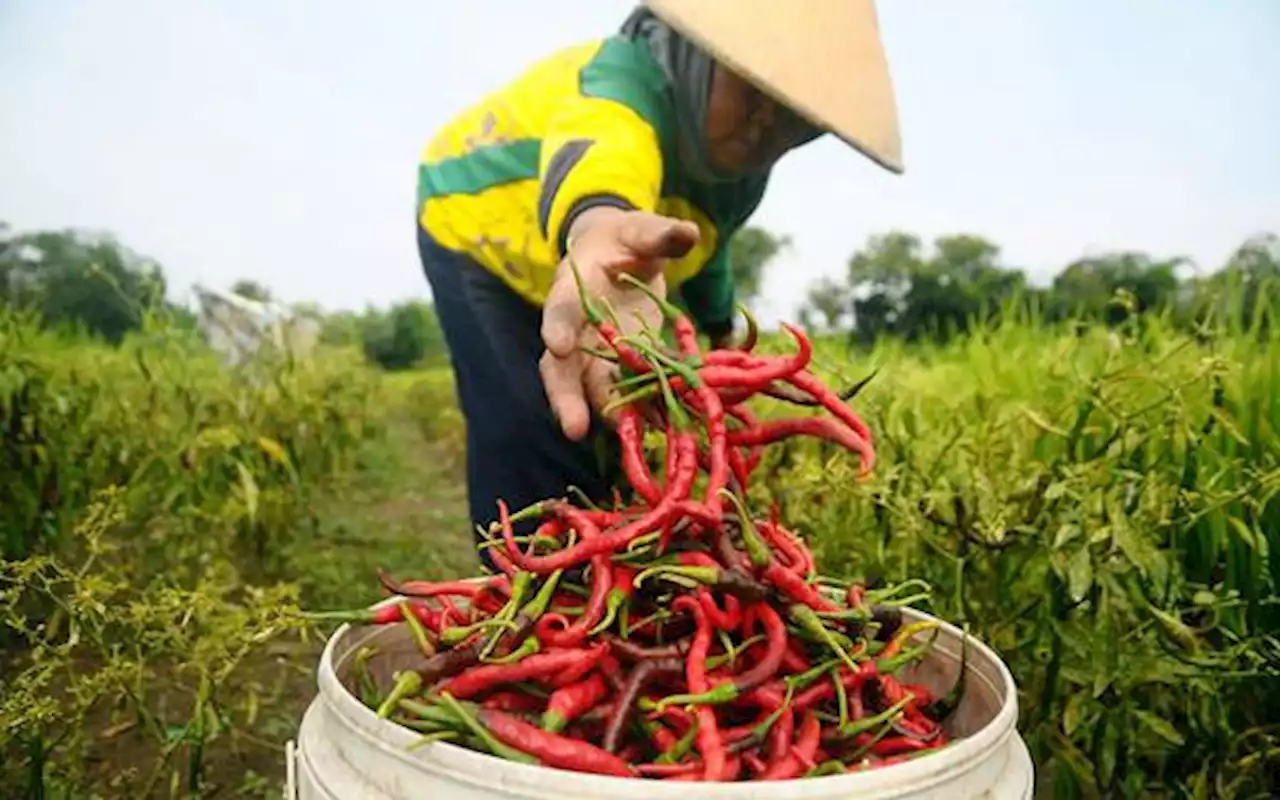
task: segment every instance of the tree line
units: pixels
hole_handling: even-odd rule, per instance
[[[1155,312],[1172,314],[1177,321],[1193,324],[1211,315],[1227,316],[1244,325],[1264,323],[1280,286],[1280,237],[1270,232],[1256,234],[1240,244],[1223,264],[1208,272],[1182,256],[1157,256],[1134,249],[1090,255],[1068,263],[1045,287],[1032,285],[1023,269],[1003,263],[999,246],[983,237],[965,234],[937,237],[928,248],[920,237],[907,232],[895,231],[873,236],[849,258],[843,276],[822,278],[811,286],[798,314],[807,327],[847,331],[854,342],[866,343],[888,335],[910,340],[945,339],[1006,314],[1031,315],[1048,323],[1076,320],[1116,324],[1136,314]]]
[[[1166,310],[1191,323],[1209,314],[1232,315],[1251,325],[1260,309],[1269,309],[1280,274],[1280,236],[1264,232],[1245,240],[1222,266],[1206,274],[1184,257],[1159,257],[1135,250],[1092,255],[1067,264],[1047,286],[1032,286],[1023,270],[1003,262],[999,246],[983,237],[965,234],[937,237],[928,248],[918,235],[893,231],[872,236],[848,258],[843,275],[824,277],[812,285],[796,315],[811,330],[845,333],[853,343],[866,343],[887,335],[911,340],[949,338],[1007,313],[1032,314],[1049,322],[1078,319],[1114,324],[1136,313]],[[0,221],[0,304],[37,312],[46,326],[79,330],[116,344],[158,310],[179,328],[196,329],[194,311],[167,298],[168,286],[163,266],[104,233],[77,229],[19,232]],[[383,309],[327,312],[312,304],[293,304],[291,311],[320,319],[324,343],[361,348],[370,361],[392,371],[447,359],[447,348],[432,304],[411,299]],[[770,264],[790,245],[790,238],[759,227],[745,227],[729,243],[739,298],[749,305],[757,298]],[[234,282],[230,291],[252,300],[272,301],[271,289],[251,279]]]
[[[36,312],[46,327],[87,334],[117,345],[129,332],[141,329],[148,316],[163,315],[174,328],[193,331],[199,326],[194,310],[167,297],[168,281],[160,263],[129,248],[108,233],[76,229],[18,232],[0,221],[0,305]],[[310,316],[322,321],[321,340],[329,344],[360,347],[370,361],[388,369],[402,369],[447,358],[442,332],[431,304],[413,299],[384,309],[368,308],[360,312],[326,312],[314,304],[300,303],[288,306],[293,314]],[[258,302],[276,302],[270,289],[254,279],[240,279],[227,288],[232,293]]]

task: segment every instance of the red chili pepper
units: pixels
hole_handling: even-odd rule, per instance
[[[703,383],[693,391],[701,411],[705,415],[709,448],[709,462],[704,503],[710,515],[719,518],[722,513],[722,501],[719,492],[727,486],[729,474],[728,447],[728,433],[726,424],[724,407],[715,391]]]
[[[697,598],[713,627],[725,631],[732,631],[737,629],[741,623],[741,608],[737,597],[730,595],[724,596],[724,603],[725,607],[723,611],[717,606],[715,600],[710,591],[704,587],[697,590]]]
[[[501,595],[494,591],[483,591],[470,600],[470,606],[485,615],[493,615],[503,608],[506,604]]]
[[[802,774],[802,765],[807,762],[811,764],[820,744],[821,730],[821,722],[812,711],[807,711],[801,723],[794,746],[785,758],[773,764],[760,776],[760,780],[786,780],[798,777]]]
[[[612,554],[638,537],[657,530],[683,508],[681,503],[687,496],[696,475],[696,443],[691,435],[685,434],[676,441],[683,451],[681,465],[671,488],[660,503],[641,517],[592,539],[587,539],[569,548],[546,555],[532,555],[522,552],[516,545],[508,511],[505,501],[499,499],[499,515],[508,550],[516,563],[523,569],[541,574],[572,567],[601,554]],[[574,509],[566,503],[555,501],[546,504],[546,510],[552,513],[564,513],[565,508]]]
[[[441,604],[443,608],[441,618],[442,624],[466,624],[468,617],[447,595],[441,595],[436,598]]]
[[[729,703],[745,695],[773,677],[780,667],[786,651],[787,633],[785,624],[781,617],[769,604],[761,602],[753,605],[766,631],[766,654],[749,669],[702,691],[695,691],[666,699],[666,703],[678,702],[682,704],[718,704]],[[703,622],[710,624],[710,615],[705,614],[705,604],[699,604]],[[689,687],[692,691],[694,681],[688,680]],[[682,595],[676,602],[686,599],[688,595]]]
[[[549,697],[541,722],[544,729],[553,732],[561,732],[568,723],[598,704],[608,695],[609,687],[603,674],[597,672],[578,682],[556,689]]]
[[[695,760],[678,763],[651,763],[636,765],[636,771],[640,776],[653,778],[669,778],[681,776],[693,775],[701,771],[703,765]]]
[[[519,718],[504,712],[481,708],[476,717],[498,740],[511,747],[536,757],[545,765],[562,769],[632,778],[637,774],[624,760],[591,744],[546,731]]]
[[[397,582],[380,566],[377,571],[378,580],[389,594],[407,597],[424,598],[448,595],[472,598],[485,591],[500,590],[509,596],[510,590],[510,579],[504,575],[490,577],[482,581],[470,580],[460,580],[436,582],[413,580]]]
[[[906,736],[894,736],[882,739],[873,744],[870,752],[878,756],[889,756],[911,752],[917,752],[932,749],[939,745]]]
[[[609,718],[603,740],[604,750],[611,752],[616,751],[636,700],[648,682],[662,674],[680,674],[684,663],[678,658],[671,659],[653,659],[642,661],[637,664],[619,692],[615,703],[613,715]]]
[[[694,715],[684,708],[675,706],[668,706],[662,711],[653,713],[652,718],[656,720],[666,720],[676,728],[678,732],[682,735],[692,726],[694,719]]]
[[[659,753],[667,752],[676,746],[678,738],[673,732],[660,722],[646,719],[642,717],[641,722],[651,742]]]
[[[693,643],[686,661],[686,683],[691,693],[704,693],[710,688],[707,680],[705,663],[712,639],[712,629],[700,604],[689,595],[681,595],[672,603],[672,609],[678,611],[687,610],[694,616],[696,628]],[[705,764],[704,779],[708,781],[718,781],[723,777],[726,765],[726,755],[714,711],[710,706],[702,705],[697,710],[698,727],[695,742]]]
[[[769,732],[767,746],[767,763],[771,766],[779,764],[790,752],[795,730],[794,726],[795,718],[794,710],[791,706],[784,709]]]
[[[879,674],[875,660],[861,662],[857,672],[852,672],[842,664],[838,670],[842,685],[848,690],[851,705],[861,702],[860,688],[864,682],[875,678]],[[837,696],[832,681],[824,680],[795,695],[793,704],[798,709],[806,709]],[[861,718],[862,714],[860,705],[851,718],[856,719]]]
[[[855,432],[859,437],[870,445],[874,442],[870,429],[839,396],[814,375],[806,371],[802,371],[787,377],[787,381],[798,388],[809,393],[825,408]]]
[[[316,621],[330,621],[369,625],[381,625],[401,622],[403,617],[399,604],[395,603],[374,608],[306,613],[304,617]],[[409,606],[424,625],[438,633],[441,627],[439,614],[422,603],[409,602]]]
[[[757,521],[757,529],[774,549],[781,552],[788,562],[788,566],[795,572],[801,575],[806,575],[815,569],[815,564],[812,554],[800,539],[774,521]]]
[[[758,358],[757,362],[758,366],[750,367],[720,366],[707,366],[699,370],[699,377],[711,387],[740,387],[761,391],[777,380],[787,378],[806,369],[812,357],[812,346],[808,338],[802,331],[787,323],[781,325],[797,341],[797,352],[789,357]]]
[[[513,562],[497,547],[489,547],[486,552],[493,565],[503,574],[509,577],[513,577],[518,571]]]
[[[599,663],[608,650],[608,646],[602,644],[579,650],[560,650],[543,652],[529,656],[514,664],[488,665],[477,666],[451,679],[440,688],[458,699],[466,699],[496,686],[538,678],[544,678],[575,669],[589,669]]]
[[[598,624],[605,614],[613,579],[613,566],[609,553],[603,552],[591,557],[592,586],[590,595],[581,614],[573,624],[562,630],[546,629],[539,623],[539,639],[553,647],[575,647],[585,640],[593,628]],[[598,527],[578,509],[564,503],[559,509],[566,522],[581,535],[584,541],[590,541],[603,535]]]
[[[672,320],[674,337],[683,356],[697,358],[701,356],[701,349],[698,343],[696,328],[687,316],[675,309],[663,309],[669,311],[675,311],[668,314]]]
[[[593,670],[599,668],[603,669],[603,664],[607,656],[607,644],[606,649],[606,656],[594,662],[590,661],[584,661],[572,666],[557,674],[548,677],[545,681],[548,685],[554,688],[561,688],[579,682]]]
[[[744,755],[744,761],[756,776],[757,778],[767,770],[767,764],[755,753],[749,753]]]
[[[665,467],[664,471],[666,484],[669,492],[679,466],[677,442],[678,432],[672,423],[668,422],[666,429]]]
[[[933,693],[921,684],[915,683],[905,683],[901,685],[903,691],[913,694],[916,698],[913,704],[920,708],[924,708],[932,704],[935,700]]]
[[[588,318],[606,344],[618,357],[619,363],[636,373],[643,374],[650,372],[652,368],[647,360],[637,351],[623,340],[616,327],[610,322],[600,317],[588,304],[584,305]]]
[[[743,756],[740,754],[733,754],[728,757],[725,770],[721,780],[725,782],[733,782],[737,780],[742,770],[743,764]]]
[[[726,447],[726,453],[730,473],[739,487],[747,487],[750,483],[750,468],[748,460],[742,453],[740,448]],[[699,451],[699,466],[710,471],[710,457]]]
[[[499,691],[490,695],[480,703],[481,707],[510,712],[523,713],[540,711],[542,707],[542,700],[535,695],[516,691]]]
[[[768,358],[738,351],[727,349],[713,350],[705,354],[702,360],[706,365],[723,366],[750,367],[762,365]]]
[[[763,569],[763,576],[766,581],[774,584],[777,589],[793,601],[804,604],[817,611],[833,611],[840,610],[838,605],[821,595],[817,588],[805,582],[802,577],[786,568],[775,558]]]
[[[876,456],[872,445],[854,431],[834,420],[822,417],[798,417],[763,421],[753,428],[731,430],[727,434],[728,444],[734,446],[762,446],[796,436],[808,436],[834,442],[857,453],[860,459],[860,472],[865,475],[874,467]]]
[[[801,641],[792,638],[788,642],[787,650],[783,658],[783,668],[792,673],[802,673],[813,667],[803,651]]]
[[[631,486],[645,502],[655,505],[661,500],[662,493],[653,478],[644,457],[642,428],[639,412],[634,405],[624,405],[617,411],[616,428],[621,448],[621,462],[624,473]]]
[[[880,686],[881,692],[887,704],[894,705],[901,701],[907,697],[906,689],[891,675],[880,675],[878,678]],[[893,655],[886,652],[890,648],[886,647],[878,656],[878,658],[885,658]]]

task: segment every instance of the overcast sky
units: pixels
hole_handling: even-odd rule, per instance
[[[239,276],[260,280],[286,301],[309,300],[333,310],[428,296],[410,229],[417,157],[425,139],[453,114],[556,47],[610,33],[632,7],[626,0],[375,0],[362,4],[324,0],[246,0],[194,3],[159,0],[0,0],[0,218],[19,228],[78,226],[112,230],[127,244],[162,262],[179,297],[193,281],[225,288]],[[1188,256],[1211,269],[1252,232],[1280,229],[1280,7],[1276,0],[879,0],[881,20],[898,93],[907,173],[893,177],[833,141],[818,142],[785,158],[753,223],[792,235],[796,247],[769,273],[762,310],[765,319],[793,316],[806,284],[823,274],[840,275],[849,254],[872,233],[900,227],[928,237],[960,231],[984,234],[1003,246],[1006,259],[1041,281],[1083,252],[1122,247]]]

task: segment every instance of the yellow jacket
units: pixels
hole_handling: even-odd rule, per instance
[[[457,116],[425,147],[419,168],[417,198],[418,222],[441,246],[470,255],[531,303],[542,305],[563,252],[567,229],[576,211],[603,203],[655,212],[695,222],[702,232],[699,245],[685,257],[669,264],[666,274],[670,293],[708,334],[730,331],[734,313],[734,288],[726,243],[760,203],[767,178],[705,186],[682,178],[676,157],[674,112],[665,77],[643,43],[616,36],[562,50],[528,69],[523,75]]]

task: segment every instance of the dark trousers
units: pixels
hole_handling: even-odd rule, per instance
[[[468,256],[446,249],[433,240],[419,225],[417,235],[420,258],[432,291],[434,304],[450,353],[459,404],[466,420],[466,460],[468,497],[473,524],[485,528],[498,517],[498,500],[502,498],[513,512],[543,499],[565,496],[569,486],[576,486],[595,502],[608,503],[619,471],[616,439],[598,419],[582,442],[572,442],[564,436],[546,398],[537,363],[544,350],[540,334],[541,309],[525,301],[498,278]],[[528,533],[535,525],[517,525],[517,533]]]

